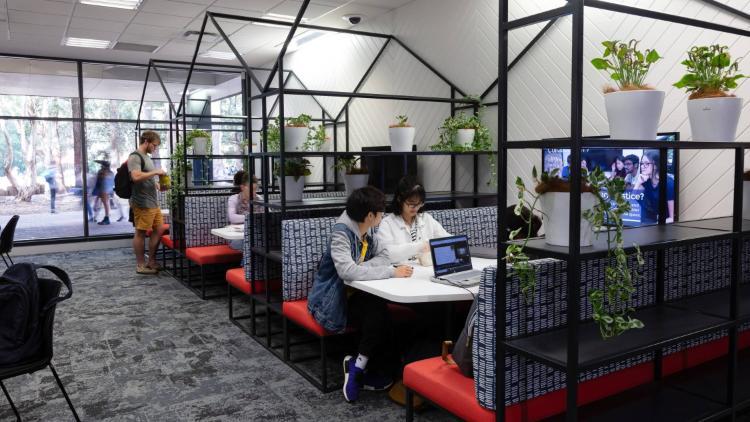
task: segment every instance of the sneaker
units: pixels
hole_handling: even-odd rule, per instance
[[[377,391],[383,391],[388,389],[393,385],[393,381],[390,377],[374,372],[365,371],[362,383],[362,387],[364,390]]]
[[[119,217],[116,221],[119,222],[123,221],[124,220],[124,216]]]
[[[157,274],[158,272],[157,270],[150,268],[149,267],[145,265],[141,266],[142,265],[137,265],[136,272],[139,274]]]
[[[110,224],[109,217],[107,216],[105,216],[103,220],[97,223],[99,225],[108,225]]]
[[[343,359],[344,379],[343,392],[345,400],[350,403],[356,401],[358,397],[365,371],[355,366],[356,359],[353,357],[348,355]]]
[[[55,214],[58,212],[54,209],[52,209],[51,208],[50,213]]]

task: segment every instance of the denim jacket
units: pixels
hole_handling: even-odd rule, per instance
[[[308,310],[314,318],[322,327],[331,332],[343,332],[347,325],[347,298],[344,280],[360,280],[383,279],[392,277],[394,271],[386,254],[380,253],[378,246],[371,232],[365,234],[368,246],[363,262],[358,263],[361,253],[362,244],[357,223],[350,219],[345,211],[335,225],[326,251],[322,258],[310,292],[308,296]]]

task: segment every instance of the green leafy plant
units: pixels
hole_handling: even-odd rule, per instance
[[[439,141],[430,147],[432,151],[451,152],[482,151],[491,151],[493,147],[492,141],[489,130],[481,121],[481,117],[479,113],[468,115],[460,111],[457,115],[446,118],[439,129]],[[468,147],[458,144],[456,140],[457,134],[459,129],[474,129],[475,131],[472,144]],[[494,185],[496,181],[496,156],[492,154],[488,156],[488,162],[490,170],[490,178],[488,185]]]
[[[362,160],[361,162],[361,157],[356,157],[352,155],[345,155],[337,158],[335,163],[333,167],[335,170],[344,172],[344,173],[349,175],[354,174],[368,174],[369,172],[366,166]]]
[[[188,146],[186,141],[178,138],[174,149],[170,157],[171,169],[171,183],[167,195],[167,200],[169,204],[171,212],[175,212],[179,197],[185,194],[186,183],[185,182],[185,177],[188,172],[193,170],[191,163],[185,160],[186,153]]]
[[[293,176],[295,181],[299,180],[300,177],[308,176],[311,174],[310,170],[311,164],[309,160],[302,158],[292,158],[285,160],[283,176]],[[275,161],[273,168],[273,174],[276,178],[281,176],[281,167],[279,163]]]
[[[309,130],[308,136],[306,140],[303,145],[303,150],[308,151],[319,151],[324,144],[328,139],[324,125],[320,124],[317,128]]]
[[[408,122],[408,117],[405,115],[398,115],[397,117],[396,115],[397,123],[393,124],[389,126],[390,128],[407,127],[411,127],[411,126]]]
[[[186,140],[186,147],[190,148],[194,147],[194,138],[206,138],[207,140],[206,147],[206,151],[210,154],[212,150],[211,134],[207,131],[200,129],[194,129],[187,133]]]
[[[267,152],[280,152],[280,124],[279,119],[280,118],[276,117],[273,122],[269,122],[267,128],[266,137],[267,135]]]
[[[599,327],[603,339],[615,337],[630,329],[644,328],[643,322],[631,316],[635,311],[629,304],[635,289],[633,283],[640,275],[639,269],[644,263],[640,248],[634,243],[635,252],[629,255],[625,252],[624,245],[622,216],[630,211],[630,203],[624,198],[625,182],[620,178],[609,179],[601,168],[597,166],[587,174],[587,179],[592,188],[596,201],[595,205],[590,209],[583,211],[583,217],[593,225],[598,237],[605,233],[608,247],[606,260],[604,289],[593,289],[589,294],[593,312],[593,318]],[[631,269],[628,262],[631,255],[635,258],[637,268]]]
[[[739,59],[733,62],[730,55],[728,46],[712,45],[710,46],[694,46],[688,52],[688,58],[681,62],[689,71],[677,82],[672,85],[678,88],[683,88],[690,94],[689,99],[729,96],[728,91],[737,87],[737,81],[747,76],[737,73],[739,69]]]
[[[290,127],[309,127],[310,122],[312,121],[312,116],[305,114],[300,114],[299,116],[286,119],[286,123],[285,126]]]
[[[628,264],[629,256],[624,249],[622,216],[630,210],[630,204],[624,197],[625,184],[623,179],[617,178],[609,180],[599,166],[583,175],[581,192],[591,192],[597,200],[593,208],[583,211],[582,216],[592,224],[598,236],[606,232],[608,247],[604,289],[594,289],[589,294],[594,320],[599,327],[602,338],[607,339],[621,334],[627,330],[644,326],[641,321],[632,317],[634,309],[628,304],[635,289],[632,283],[640,276],[639,269],[644,263],[639,247],[634,244],[635,252],[631,255],[635,257],[637,268],[631,269]],[[536,274],[524,250],[527,245],[534,211],[542,213],[537,207],[540,196],[548,192],[570,192],[570,183],[559,177],[559,169],[541,173],[539,178],[536,166],[532,170],[532,176],[536,186],[533,192],[527,189],[522,179],[518,176],[515,181],[518,201],[513,212],[522,218],[529,228],[523,243],[511,243],[506,248],[506,260],[518,276],[520,283],[519,290],[527,304],[533,301],[536,285]],[[524,228],[519,228],[509,233],[509,239],[516,239]]]
[[[639,41],[634,39],[626,43],[618,41],[605,41],[601,43],[605,48],[601,58],[596,58],[590,61],[594,67],[600,70],[610,72],[610,77],[615,81],[620,91],[629,90],[651,89],[645,83],[645,79],[652,65],[662,57],[654,50],[648,49],[643,52],[637,49]],[[605,89],[608,92],[613,89]]]

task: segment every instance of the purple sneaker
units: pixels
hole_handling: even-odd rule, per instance
[[[365,371],[362,384],[362,388],[365,390],[376,391],[383,391],[389,389],[393,384],[393,380],[389,377],[380,373],[374,372]]]
[[[351,403],[357,400],[364,376],[364,372],[365,371],[355,366],[356,359],[353,357],[348,355],[343,359],[344,378],[343,393],[346,401]]]

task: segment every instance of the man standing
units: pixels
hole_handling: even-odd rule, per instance
[[[140,137],[140,144],[136,151],[130,154],[127,163],[131,179],[133,183],[130,204],[133,213],[135,232],[133,243],[134,252],[136,256],[137,266],[136,272],[140,274],[156,274],[159,269],[156,259],[156,253],[161,237],[164,233],[163,220],[157,196],[158,182],[153,178],[166,173],[162,168],[156,169],[149,155],[153,153],[160,145],[160,137],[155,131],[144,131]],[[145,257],[145,246],[146,230],[152,230],[149,240],[149,258],[147,263]]]

